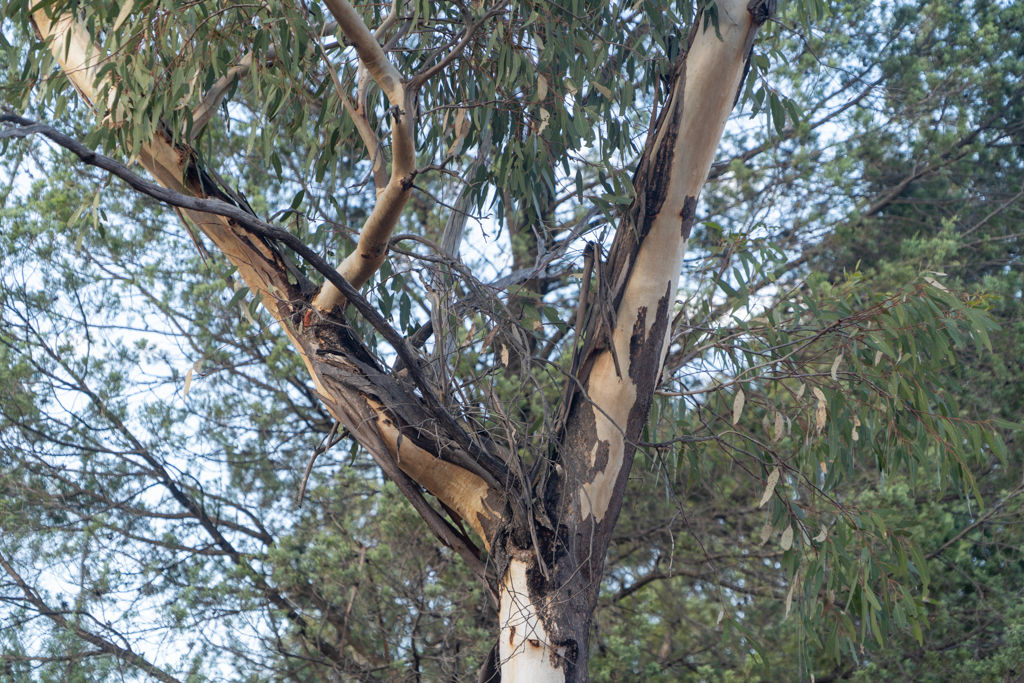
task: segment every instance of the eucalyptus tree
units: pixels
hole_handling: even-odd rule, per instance
[[[165,451],[165,434],[184,449],[170,410],[133,412],[125,376],[90,358],[96,310],[72,300],[82,337],[62,340],[58,315],[42,325],[45,292],[25,260],[3,356],[12,398],[4,406],[5,457],[23,469],[4,478],[9,491],[52,505],[33,528],[107,529],[170,551],[218,557],[218,565],[139,564],[169,583],[178,598],[204,582],[241,581],[230,615],[266,609],[266,623],[250,628],[285,662],[254,676],[369,678],[393,665],[387,639],[360,638],[353,614],[357,580],[370,550],[361,544],[352,576],[327,579],[332,545],[318,545],[315,558],[301,548],[322,526],[363,525],[377,516],[406,530],[379,532],[430,554],[429,533],[461,561],[423,564],[474,575],[496,618],[462,628],[490,628],[490,654],[474,660],[481,680],[587,680],[592,616],[638,446],[690,458],[699,473],[702,444],[727,448],[757,487],[767,517],[749,537],[763,545],[779,531],[778,559],[805,619],[829,619],[821,648],[831,656],[896,624],[919,636],[928,582],[925,561],[900,530],[829,495],[869,457],[883,470],[936,463],[941,476],[969,491],[973,481],[961,453],[1001,452],[1002,444],[983,420],[961,420],[951,399],[928,382],[970,337],[983,347],[990,325],[981,300],[957,298],[932,277],[883,292],[864,292],[856,275],[838,284],[785,282],[766,309],[725,332],[716,322],[806,261],[773,246],[728,247],[701,300],[677,302],[678,283],[701,192],[713,163],[727,120],[741,99],[769,112],[780,136],[800,134],[806,116],[766,80],[768,60],[752,53],[758,31],[776,14],[775,2],[646,3],[352,5],[346,0],[315,5],[136,2],[104,4],[8,2],[5,16],[28,37],[7,50],[8,69],[21,71],[7,101],[51,116],[50,123],[4,113],[6,139],[42,135],[82,163],[120,179],[191,237],[207,275],[230,289],[228,306],[258,324],[261,306],[273,323],[269,351],[218,328],[206,359],[228,345],[271,367],[279,414],[322,438],[313,459],[345,438],[391,483],[377,505],[343,494],[286,538],[273,531],[283,512],[268,470],[246,473],[253,447],[228,440],[234,425],[211,407],[209,442],[223,449],[232,482],[217,491]],[[178,678],[132,646],[132,633],[85,607],[53,605],[42,579],[27,580],[12,553],[55,552],[41,535],[27,532],[0,557],[20,619],[51,621],[76,662],[98,656],[164,681]],[[134,288],[174,326],[217,323],[191,320],[146,282],[144,244],[130,244],[128,223],[108,221],[99,190],[64,221],[120,243],[117,268],[95,261],[99,281]],[[473,214],[487,206],[508,233],[509,268],[486,281],[459,258]],[[445,581],[396,571],[392,582],[373,580],[381,633],[387,592],[429,614]],[[652,427],[647,418],[656,392],[668,399],[708,393],[708,401],[686,415],[676,406],[668,436],[661,404]],[[414,625],[395,638],[420,676],[425,643]],[[54,126],[70,108],[92,130],[76,137]],[[741,607],[722,599],[718,620],[743,631]],[[790,7],[785,19],[825,18],[821,2]],[[190,606],[205,623],[218,608],[213,590]],[[251,175],[276,184],[247,200],[240,182]],[[201,358],[180,379],[182,401],[202,376]],[[47,384],[58,409],[44,408],[29,388]],[[74,478],[59,473],[69,452],[84,462]],[[177,515],[193,526],[160,535],[161,524]],[[247,665],[249,644],[229,641],[240,668]],[[755,411],[763,419],[764,437],[743,426]],[[450,177],[461,187],[448,202],[438,197]],[[719,353],[694,380],[691,362]],[[107,309],[111,329],[132,311]],[[46,660],[18,640],[25,662]],[[93,464],[99,453],[119,464],[102,471]],[[108,589],[96,582],[96,610]],[[147,523],[109,521],[120,513]],[[130,348],[112,354],[131,365]],[[388,506],[414,513],[389,518]],[[258,158],[268,173],[245,168]],[[237,365],[230,372],[257,386]],[[618,224],[603,240],[604,221]]]
[[[472,64],[467,47],[481,40],[483,25],[498,25],[490,40],[500,40],[507,6],[452,7],[433,32],[418,32],[413,38],[422,57],[416,69],[404,74],[390,61],[379,41],[401,20],[397,3],[374,33],[347,0],[325,3],[343,42],[358,55],[359,87],[353,102],[321,45],[313,12],[293,45],[269,45],[259,15],[231,22],[254,31],[249,52],[209,86],[201,102],[184,117],[173,115],[175,103],[205,70],[173,68],[168,85],[153,70],[181,49],[190,27],[169,9],[154,5],[145,12],[128,3],[107,30],[105,12],[30,7],[32,26],[49,46],[81,98],[91,106],[163,188],[139,180],[127,168],[35,123],[11,117],[23,133],[38,131],[157,199],[181,210],[226,257],[286,333],[330,413],[397,484],[439,539],[462,556],[483,581],[489,581],[478,549],[427,504],[421,486],[481,537],[498,579],[487,587],[500,605],[500,630],[489,664],[505,680],[585,680],[588,634],[608,540],[621,504],[625,480],[663,362],[675,288],[699,195],[727,118],[739,94],[755,34],[771,13],[771,5],[736,3],[715,8],[714,30],[692,30],[687,51],[666,76],[670,95],[647,138],[634,183],[637,199],[604,265],[588,326],[581,311],[576,327],[588,335],[577,351],[565,397],[551,429],[550,451],[529,473],[513,443],[501,444],[460,424],[429,380],[413,349],[357,291],[384,264],[393,230],[412,193],[417,174],[417,122],[425,85],[444,71],[455,72]],[[308,52],[324,58],[333,91],[318,107],[345,110],[355,123],[372,164],[377,200],[360,230],[356,247],[336,269],[296,238],[256,217],[243,198],[222,186],[197,163],[187,144],[207,125],[232,85],[256,64],[305,57]],[[401,383],[378,362],[347,322],[345,304],[351,305],[390,343],[410,381]],[[367,116],[366,95],[371,78],[386,98],[390,125],[390,173],[384,169],[384,146]],[[497,78],[521,69],[529,32],[519,25],[516,50],[499,50]],[[274,587],[256,582],[308,638],[310,625]],[[319,288],[293,266],[279,245],[289,247],[327,279]],[[206,522],[217,544],[228,554],[238,555],[211,522]],[[324,638],[316,640],[322,655],[338,659],[342,654]],[[393,37],[418,25],[419,5]],[[201,4],[189,12],[197,25],[209,24]],[[137,51],[154,61],[109,59],[107,52],[126,57]],[[455,118],[459,145],[467,134],[464,115]],[[284,92],[276,87],[267,114],[273,116]],[[560,103],[557,117],[567,124],[572,104]],[[123,69],[149,73],[151,78],[124,77]],[[559,39],[556,25],[547,27],[549,45]],[[214,61],[227,49],[227,41],[215,46]],[[450,221],[456,232],[466,222],[457,215]],[[140,41],[130,37],[136,27],[146,26]],[[551,121],[541,113],[535,130]]]

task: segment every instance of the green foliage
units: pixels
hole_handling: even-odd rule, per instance
[[[876,7],[852,3],[839,5],[811,39],[781,29],[769,80],[802,107],[800,122],[782,130],[732,129],[733,156],[718,163],[716,190],[708,195],[710,220],[697,233],[696,245],[713,258],[696,269],[683,325],[668,358],[680,364],[671,391],[687,394],[654,403],[647,458],[639,457],[633,496],[645,499],[623,518],[598,632],[622,635],[644,652],[633,672],[616,680],[640,680],[642,667],[656,661],[676,681],[747,675],[750,658],[766,655],[771,680],[954,680],[1015,680],[1020,675],[1017,608],[1022,590],[1019,422],[1022,415],[1020,221],[1019,84],[1011,74],[1021,66],[1020,5],[929,3]],[[768,475],[777,466],[782,474],[771,503],[759,508]],[[826,425],[817,433],[815,384],[826,397]],[[777,359],[801,340],[812,342],[786,364]],[[732,425],[738,387],[745,391],[742,420]],[[774,442],[774,414],[783,415],[786,435]],[[794,528],[793,547],[783,552],[780,531]],[[788,315],[787,301],[796,298],[802,318]],[[765,522],[774,523],[769,541],[760,545]],[[635,611],[645,616],[643,628],[627,617]],[[842,352],[834,381],[831,363]],[[809,386],[796,402],[800,382]]]
[[[593,679],[737,682],[823,678],[1012,681],[1023,655],[1019,423],[1024,409],[1024,314],[1020,263],[1021,9],[1020,4],[818,2],[788,2],[759,43],[694,233],[669,358],[611,551],[594,631]],[[409,505],[346,438],[318,458],[303,505],[294,501],[309,456],[333,427],[288,344],[221,257],[201,258],[175,216],[58,154],[15,142],[4,147],[0,248],[0,551],[46,601],[106,638],[125,641],[185,680],[285,680],[329,674],[265,589],[279,590],[333,643],[344,642],[348,673],[384,679],[471,680],[494,637],[496,614],[463,564],[433,541]],[[343,87],[354,89],[355,67],[317,4],[78,3],[79,16],[100,32],[116,106],[100,114],[131,125],[98,127],[25,22],[25,0],[4,3],[3,101],[129,159],[163,119],[174,136],[188,134],[192,106],[250,50],[257,66],[230,90],[220,118],[199,139],[201,158],[247,195],[249,203],[336,260],[346,254],[372,202],[364,151],[323,60],[333,58]],[[682,49],[694,8],[687,2],[512,3],[485,24],[468,50],[423,89],[418,164],[456,167],[454,117],[464,107],[472,124],[462,149],[489,157],[473,180],[471,211],[491,216],[463,257],[475,273],[528,266],[555,248],[590,204],[612,217],[631,200],[631,177],[663,75]],[[467,419],[511,440],[529,462],[545,454],[544,420],[560,396],[580,278],[572,249],[531,282],[455,318],[457,357],[452,365]],[[0,644],[6,681],[113,680],[132,675],[69,631],[40,620],[11,583],[0,589]],[[411,333],[429,316],[430,294],[449,280],[426,272],[430,250],[400,242],[368,294],[402,331]],[[487,6],[416,2],[402,5],[408,49],[394,54],[406,74],[429,68],[469,15],[478,20]],[[440,173],[426,172],[398,231],[436,240],[458,187]],[[172,485],[200,503],[238,555],[233,558],[172,494]],[[391,123],[382,96],[371,88],[370,121],[383,138]],[[360,10],[374,27],[387,7],[369,4]],[[457,299],[479,293],[464,283],[449,289]]]

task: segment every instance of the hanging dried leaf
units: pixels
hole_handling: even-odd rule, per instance
[[[799,400],[801,399],[804,393],[806,388],[805,384],[801,383],[798,388],[797,392],[796,393],[796,399]]]
[[[880,351],[876,351],[876,353],[874,361],[874,366],[877,367],[883,355],[881,351],[879,350]]]
[[[507,347],[502,343],[501,354],[501,359],[503,366],[508,367],[509,363],[509,351]]]
[[[793,601],[794,590],[795,590],[797,583],[797,577],[794,577],[789,590],[787,596],[785,600],[785,612],[784,619],[788,618],[789,613],[790,613]]]
[[[824,527],[822,527],[819,534],[812,539],[816,542],[824,542],[827,537],[827,529]]]
[[[243,315],[249,323],[255,327],[259,326],[247,306],[243,304],[241,308]]]
[[[792,547],[794,534],[792,526],[785,528],[782,534],[781,541],[781,547],[784,551],[788,551]]]
[[[817,432],[820,433],[824,428],[826,424],[827,414],[827,403],[824,394],[820,388],[814,387],[812,390],[817,400],[817,405],[815,413],[816,424]]]
[[[189,392],[194,371],[200,370],[202,360],[201,359],[194,362],[187,372],[185,378],[183,394],[183,401],[186,400]]]
[[[858,429],[861,424],[859,417],[855,415],[853,419],[853,427],[851,437],[854,442],[859,441],[859,436]]]
[[[780,471],[777,466],[768,476],[765,490],[759,504],[759,508],[763,507],[772,497],[780,476]]]
[[[724,611],[720,611],[717,618],[716,625],[716,626],[720,624],[724,617]]]
[[[776,412],[775,416],[774,425],[773,441],[778,442],[782,437],[784,433],[784,420],[781,412]]]
[[[548,83],[546,78],[543,74],[538,74],[537,81],[537,101],[543,101],[546,97],[548,90]]]
[[[821,470],[823,474],[827,475],[828,467],[827,469],[827,464],[823,461],[822,460],[819,464]]]
[[[539,108],[539,123],[534,122],[536,127],[535,131],[538,136],[549,126],[550,114],[545,108]]]
[[[482,346],[485,348],[491,345],[495,337],[499,331],[499,327],[495,327],[487,332],[482,341]]]
[[[926,276],[925,275],[924,280],[934,287],[947,293],[948,289],[936,280],[933,278]]]
[[[830,374],[833,381],[837,381],[837,371],[839,367],[842,360],[843,354],[841,350],[835,358],[832,364]]]
[[[742,412],[745,402],[745,396],[741,387],[735,397],[733,407],[733,417],[732,424],[735,426],[738,422],[742,414]]]
[[[447,155],[457,155],[461,153],[463,144],[471,128],[471,121],[465,108],[460,108],[455,118],[454,129],[456,136],[455,140],[447,151]]]
[[[770,523],[765,523],[760,533],[760,545],[763,546],[768,540],[772,534],[773,528]]]

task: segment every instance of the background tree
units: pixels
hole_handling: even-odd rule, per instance
[[[954,511],[944,522],[949,540],[1006,519],[1005,458],[989,412],[957,409],[964,383],[943,386],[957,350],[988,345],[987,287],[953,298],[924,263],[858,269],[845,242],[958,164],[1015,163],[1012,70],[993,67],[1015,48],[997,13],[945,8],[937,36],[986,20],[993,51],[945,58],[953,74],[933,76],[963,119],[948,119],[937,94],[889,87],[911,57],[932,78],[926,13],[798,4],[783,8],[739,95],[769,114],[774,128],[731,126],[699,227],[680,302],[672,304],[680,248],[718,138],[708,133],[732,110],[748,47],[747,7],[731,5],[694,8],[670,6],[432,6],[363,8],[376,42],[346,4],[244,7],[130,3],[116,7],[39,7],[7,6],[9,102],[127,160],[137,160],[167,187],[231,203],[233,208],[162,195],[184,214],[84,172],[74,158],[16,143],[9,146],[4,248],[4,533],[5,664],[11,677],[135,675],[259,678],[475,678],[491,652],[508,680],[542,666],[555,676],[624,678],[757,671],[754,664],[791,667],[793,677],[846,675],[855,663],[885,667],[887,632],[923,650],[937,577],[905,515],[883,512],[913,491]],[[906,105],[939,115],[907,167]],[[341,259],[340,273],[367,291],[347,293],[348,311],[321,277],[335,273],[301,245]],[[511,253],[510,260],[462,235],[487,206],[495,220],[476,229]],[[652,293],[641,328],[630,286],[664,277]],[[1007,186],[993,176],[986,196],[964,191],[963,205],[982,207]],[[613,530],[635,446],[642,448],[620,525]],[[67,77],[99,111],[99,123],[66,92]],[[659,381],[661,334],[647,327],[663,319],[669,359]],[[705,69],[702,54],[732,49],[730,60],[710,59],[728,78]],[[984,87],[988,112],[956,98]],[[598,599],[607,605],[590,637],[589,614]],[[838,37],[850,21],[865,29],[856,40]],[[1000,504],[972,518],[983,497]],[[784,614],[793,629],[767,631]],[[30,190],[19,169],[42,176]],[[805,276],[810,262],[833,276]],[[607,544],[608,580],[598,593]],[[617,387],[642,386],[623,401]],[[658,389],[651,420],[644,403]],[[402,343],[383,319],[410,336]]]

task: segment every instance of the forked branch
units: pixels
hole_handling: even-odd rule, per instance
[[[388,240],[412,192],[411,178],[415,171],[415,129],[414,124],[415,94],[407,88],[397,68],[392,65],[376,37],[367,27],[362,18],[347,0],[327,0],[326,4],[346,39],[355,49],[361,64],[375,81],[389,100],[392,119],[392,167],[390,177],[384,189],[378,189],[377,202],[361,229],[356,249],[338,266],[342,276],[358,289],[380,268],[386,257]],[[331,283],[326,283],[313,302],[314,307],[327,312],[343,301],[344,295]],[[360,133],[367,147],[375,142],[360,128]],[[359,109],[347,103],[351,113],[354,109],[358,127]],[[380,153],[378,149],[369,149],[371,159]]]
[[[373,162],[378,198],[373,210],[362,227],[356,249],[338,266],[342,276],[358,289],[380,268],[386,256],[389,239],[411,195],[413,178],[416,172],[415,125],[417,92],[424,83],[456,58],[472,40],[477,30],[499,10],[491,10],[476,22],[467,21],[462,38],[437,64],[407,81],[389,60],[386,51],[378,42],[384,33],[398,18],[398,3],[394,2],[390,13],[376,33],[370,31],[359,14],[348,0],[326,0],[326,4],[348,42],[354,47],[359,58],[359,78],[357,100],[353,103],[343,99],[344,105],[354,119]],[[392,121],[392,166],[389,180],[382,189],[376,179],[379,175],[378,163],[381,157],[378,144],[366,118],[367,73],[376,82],[388,99]],[[328,311],[343,300],[343,294],[330,284],[326,284],[312,304],[318,309]]]

